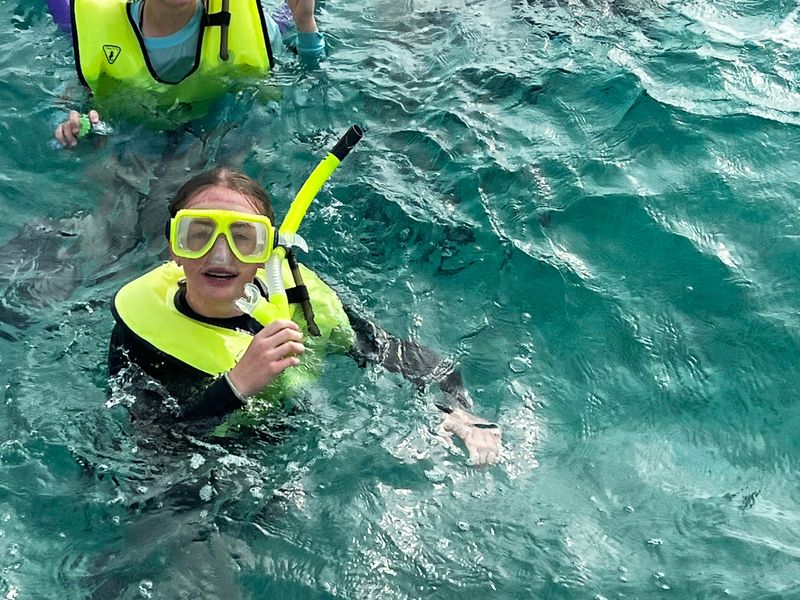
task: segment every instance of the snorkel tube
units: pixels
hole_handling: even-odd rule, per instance
[[[348,130],[312,172],[296,195],[277,233],[277,242],[265,268],[269,301],[263,298],[254,284],[246,284],[245,289],[245,296],[235,301],[236,308],[243,312],[248,313],[265,326],[274,319],[290,319],[289,305],[282,274],[282,261],[286,259],[291,269],[296,286],[303,286],[298,264],[291,249],[295,245],[307,250],[304,241],[297,232],[314,198],[342,161],[364,135],[359,125],[353,125]],[[313,311],[309,300],[305,298],[301,303],[310,335],[319,336],[320,332],[314,321]]]

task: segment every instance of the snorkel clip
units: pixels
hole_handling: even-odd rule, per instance
[[[309,253],[309,248],[305,239],[297,233],[286,233],[276,232],[277,244],[287,249],[293,248],[297,248],[306,253]]]

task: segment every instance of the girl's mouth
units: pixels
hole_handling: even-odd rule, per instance
[[[203,273],[204,276],[217,280],[227,280],[236,278],[238,274],[230,271],[218,269],[211,269]]]

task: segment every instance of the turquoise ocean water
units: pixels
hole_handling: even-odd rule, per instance
[[[335,356],[303,400],[309,408],[233,441],[136,438],[127,423],[124,390],[106,393],[105,353],[112,320],[107,304],[116,288],[157,263],[163,191],[149,173],[174,186],[196,167],[233,156],[223,139],[189,140],[172,165],[157,161],[159,137],[140,137],[120,123],[106,147],[58,152],[47,145],[64,86],[74,80],[71,49],[38,0],[0,2],[0,190],[3,293],[0,313],[0,598],[789,598],[800,597],[800,444],[798,440],[800,206],[798,199],[800,125],[800,11],[794,2],[773,1],[399,1],[325,2],[318,19],[329,40],[330,59],[316,72],[286,60],[274,79],[283,95],[271,104],[223,106],[221,122],[238,122],[238,155],[249,173],[268,185],[280,214],[319,157],[352,122],[362,123],[367,136],[319,197],[302,230],[313,248],[306,261],[366,314],[397,335],[414,338],[459,362],[479,412],[504,427],[505,462],[492,468],[475,469],[438,435],[434,391],[419,395],[397,376]],[[88,240],[79,223],[114,223],[106,239]],[[128,214],[135,203],[155,207],[154,228]],[[37,230],[50,228],[56,254],[40,243]],[[127,147],[125,173],[110,167]]]

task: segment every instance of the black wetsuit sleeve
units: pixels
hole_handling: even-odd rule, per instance
[[[389,371],[399,373],[421,390],[435,382],[444,393],[444,397],[439,398],[436,402],[437,407],[446,412],[452,412],[455,407],[471,410],[472,406],[469,394],[464,386],[461,374],[449,360],[444,359],[431,349],[408,340],[400,340],[346,306],[345,310],[356,335],[356,339],[349,353],[362,368],[369,363],[381,365]]]
[[[224,378],[214,378],[157,349],[139,337],[122,324],[117,321],[111,336],[108,359],[109,375],[114,377],[133,365],[139,369],[131,370],[134,381],[129,382],[133,387],[132,392],[137,399],[132,411],[147,420],[157,419],[165,423],[221,417],[243,405]],[[152,393],[159,385],[153,385],[153,379],[163,388],[163,393]]]

